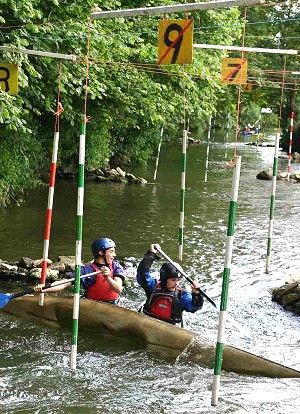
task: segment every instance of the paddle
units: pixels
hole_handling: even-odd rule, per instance
[[[0,293],[0,309],[6,306],[11,300],[21,296],[34,293],[35,291],[34,289],[30,289],[25,291],[17,293],[12,294],[8,293]],[[80,276],[80,280],[87,277],[96,275],[96,274],[100,273],[100,271],[96,271],[96,272],[89,273],[85,275]],[[65,284],[71,282],[75,280],[75,277],[64,281],[60,283],[55,284],[54,286],[57,286]],[[48,288],[52,287],[52,283],[47,283],[42,289],[43,291]]]
[[[251,337],[251,333],[243,327],[239,326],[238,324],[231,315],[227,312],[226,319],[236,328],[246,337],[249,338]],[[177,269],[189,282],[189,283],[193,284],[193,280],[187,275],[179,268],[178,267],[175,262],[173,262],[171,258],[170,258],[160,249],[156,249],[159,253]],[[217,307],[214,301],[210,298],[199,288],[199,292],[217,309]]]
[[[178,266],[173,260],[160,249],[156,248],[156,249],[161,255],[163,257],[176,268],[179,273],[183,276],[184,276],[187,281],[192,285],[194,284],[193,280],[181,269]],[[213,300],[208,296],[199,288],[197,288],[204,298],[206,298],[208,302],[210,302],[216,309],[217,307],[217,306]]]

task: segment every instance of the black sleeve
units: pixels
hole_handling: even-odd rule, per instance
[[[138,267],[138,271],[143,269],[148,270],[151,266],[153,264],[154,260],[158,260],[160,259],[159,256],[155,255],[157,254],[149,250],[145,253],[144,257],[140,263]]]
[[[199,292],[200,293],[196,293],[192,292],[192,304],[200,309],[203,307],[204,299],[203,295]]]

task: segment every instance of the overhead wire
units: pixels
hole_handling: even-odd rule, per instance
[[[89,59],[92,64],[133,66],[138,70],[142,70],[146,72],[151,72],[155,74],[170,76],[175,76],[180,77],[181,75],[176,72],[170,72],[169,67],[167,72],[163,69],[158,68],[156,64],[146,63],[118,62],[104,62],[98,61],[94,59]],[[21,24],[23,25],[0,26],[0,30],[11,28],[17,28],[22,29],[27,24]],[[286,1],[281,3],[270,3],[258,5],[261,6],[278,6],[282,5],[287,6]],[[249,22],[244,18],[244,33],[246,29],[246,26],[250,24],[261,23],[274,23],[269,21],[263,22]],[[205,76],[198,76],[192,73],[188,75],[195,79],[205,79]],[[252,81],[263,82],[270,82],[270,80],[263,80],[260,78],[255,79],[254,77],[250,77]],[[53,22],[44,22],[37,25],[41,26],[48,25],[53,25]],[[119,34],[105,34],[102,36],[119,36]],[[79,38],[80,37],[83,41],[86,35],[79,35],[75,37]],[[72,19],[66,21],[66,23],[77,23]],[[271,80],[275,88],[276,81],[275,77]],[[290,2],[290,5],[294,5],[299,4],[299,2]],[[212,27],[217,27],[215,26],[202,26],[202,29]],[[146,34],[153,33],[151,32],[143,32],[138,35]],[[284,22],[288,21],[288,19],[283,19]],[[39,38],[36,36],[32,36],[32,38]],[[43,39],[48,39],[47,37],[43,36]],[[243,39],[243,44],[245,43],[245,39]],[[289,82],[286,82],[286,85],[289,85]],[[200,33],[196,29],[196,33]],[[294,56],[298,58],[300,56]],[[264,71],[267,73],[267,70]]]
[[[17,29],[22,29],[26,28],[26,25],[30,24],[34,24],[35,27],[52,26],[56,23],[60,26],[61,22],[50,21],[36,22],[29,21],[18,25],[14,24],[8,25],[0,25],[0,30]],[[290,1],[288,5],[286,1],[280,2],[264,3],[246,6],[249,8],[260,7],[278,7],[282,6],[289,7],[294,5],[300,8],[299,1],[295,0],[294,2]],[[246,25],[263,24],[286,23],[290,21],[300,21],[300,18],[293,19],[285,18],[283,19],[276,19],[271,21],[269,20],[260,21],[246,22]],[[74,24],[81,22],[77,20],[71,19],[67,19],[63,22],[67,24],[69,23]],[[202,28],[214,28],[224,26],[224,23],[219,25],[214,25],[202,26]],[[153,16],[147,16],[149,20],[149,18],[156,19],[160,17],[158,14]],[[199,15],[199,11],[195,13]],[[144,32],[147,33],[152,33],[150,32]]]

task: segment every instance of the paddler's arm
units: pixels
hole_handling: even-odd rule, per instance
[[[149,296],[156,285],[157,284],[157,280],[151,275],[150,268],[153,263],[155,260],[159,260],[159,256],[157,256],[155,251],[156,251],[155,245],[151,245],[149,250],[145,253],[144,257],[140,263],[137,270],[137,281],[141,287],[145,290],[147,297]]]
[[[42,284],[39,284],[37,285],[33,288],[35,292],[39,292],[52,293],[65,289],[71,286],[73,284],[67,279],[61,279],[63,280],[59,280],[52,283],[50,288],[44,289],[42,288],[46,285]],[[59,284],[59,286],[55,286],[58,284]]]
[[[202,295],[199,291],[198,288],[200,288],[200,284],[198,282],[194,281],[194,283],[192,287],[192,292],[183,291],[180,299],[181,305],[185,311],[193,313],[199,310],[203,307],[204,299]]]
[[[52,283],[50,288],[44,289],[42,288],[46,285],[40,284],[36,285],[34,288],[35,292],[39,292],[52,293],[60,291],[70,287],[74,284],[74,280],[70,281],[68,280],[74,278],[74,272],[66,272],[67,278],[56,281]],[[86,284],[90,283],[91,286],[95,281],[95,277],[91,276],[81,280],[81,282],[85,282]],[[88,274],[86,273],[91,273],[88,267],[86,266],[82,266],[81,269],[81,275]],[[59,284],[59,286],[55,285]]]
[[[119,294],[121,294],[123,289],[122,283],[123,281],[121,276],[115,275],[113,279],[110,275],[111,273],[111,272],[109,268],[105,266],[101,268],[102,273],[108,283],[112,289],[114,291]]]

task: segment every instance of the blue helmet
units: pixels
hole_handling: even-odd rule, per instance
[[[108,238],[104,238],[101,238],[94,240],[91,246],[92,253],[94,257],[98,256],[99,251],[101,250],[105,250],[107,249],[116,247],[116,245],[114,241]]]

